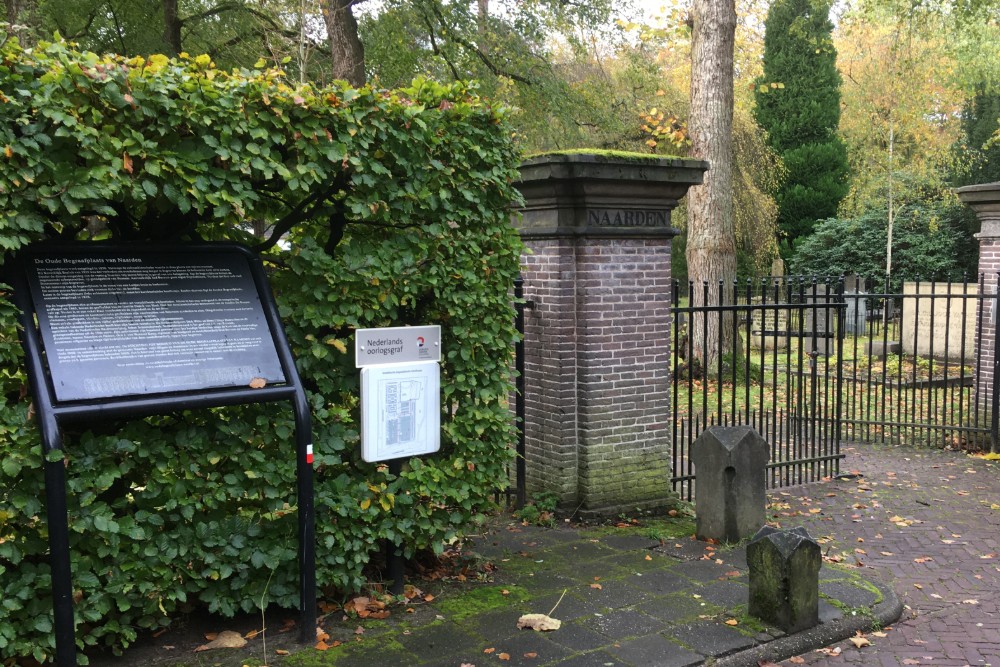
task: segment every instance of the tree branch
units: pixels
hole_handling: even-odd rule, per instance
[[[448,37],[472,53],[496,76],[502,76],[527,85],[534,85],[534,82],[525,77],[509,71],[502,68],[498,65],[486,54],[470,41],[460,36],[454,31],[446,27],[445,20],[439,9],[436,5],[432,5],[431,10],[435,15],[444,31],[448,33]]]

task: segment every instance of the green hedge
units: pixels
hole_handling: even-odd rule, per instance
[[[0,248],[7,253],[42,238],[144,240],[227,239],[260,246],[312,406],[316,452],[318,581],[325,592],[349,592],[363,585],[363,570],[381,538],[403,541],[409,549],[438,548],[476,519],[506,478],[514,427],[507,404],[513,331],[509,287],[518,269],[519,241],[508,220],[518,157],[503,110],[492,107],[467,86],[418,81],[406,90],[290,87],[276,70],[219,72],[206,56],[131,58],[80,53],[61,41],[26,52],[10,40],[0,51]],[[68,435],[66,449],[78,644],[118,649],[196,604],[226,615],[255,609],[262,600],[297,606],[294,424],[290,406],[272,404],[170,414],[141,420],[95,423]],[[0,661],[27,655],[42,661],[53,654],[51,603],[39,437],[33,422],[9,289],[0,286]],[[442,452],[410,461],[399,478],[359,459],[357,375],[350,349],[356,327],[442,324]],[[256,224],[275,231],[264,244],[250,233]]]

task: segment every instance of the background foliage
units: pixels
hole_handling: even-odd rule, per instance
[[[847,151],[837,132],[840,115],[840,93],[841,77],[836,66],[837,53],[832,40],[833,25],[829,18],[831,3],[827,0],[776,0],[768,10],[763,57],[763,73],[755,83],[755,117],[762,128],[767,131],[769,144],[782,157],[786,174],[775,196],[778,207],[777,225],[780,231],[784,256],[789,256],[797,240],[809,234],[815,221],[835,214],[838,206],[847,191]]]
[[[508,219],[518,158],[502,108],[492,108],[464,84],[442,86],[421,79],[397,91],[288,85],[278,70],[216,70],[208,56],[130,58],[80,53],[65,43],[43,44],[29,52],[8,40],[0,52],[0,240],[5,255],[39,238],[144,241],[226,239],[256,244],[266,263],[312,408],[316,451],[318,579],[329,595],[356,590],[380,538],[404,542],[407,550],[438,548],[476,518],[504,477],[514,429],[509,411],[512,311],[507,291],[517,270],[520,245]],[[256,608],[263,596],[289,608],[297,605],[295,474],[291,407],[274,404],[172,414],[119,423],[95,423],[67,435],[66,456],[79,643],[120,648],[135,639],[137,631],[167,624],[171,614],[197,604],[225,614]],[[40,455],[8,290],[0,294],[0,658],[31,655],[40,661],[51,655],[52,629]],[[398,479],[383,466],[364,464],[358,454],[357,373],[349,352],[355,327],[441,323],[444,354],[442,369],[442,452],[409,462]],[[264,243],[250,232],[265,229]]]
[[[975,216],[963,205],[939,200],[910,202],[900,207],[894,219],[893,242],[893,266],[889,290],[901,294],[903,281],[976,281],[978,246],[971,231],[978,226]],[[812,235],[802,240],[791,265],[794,274],[836,276],[854,273],[867,278],[869,291],[882,290],[885,278],[885,259],[888,213],[884,210],[872,210],[853,218],[833,218],[818,222]]]

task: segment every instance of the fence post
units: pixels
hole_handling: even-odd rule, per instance
[[[670,406],[669,401],[670,243],[676,232],[670,225],[670,212],[691,186],[702,181],[707,162],[648,156],[627,157],[577,153],[543,155],[526,160],[520,167],[520,180],[515,183],[525,201],[515,222],[528,252],[521,257],[525,291],[537,304],[525,321],[525,366],[533,382],[525,400],[525,445],[530,488],[556,493],[560,507],[586,517],[664,508],[670,501]]]
[[[518,434],[515,469],[516,485],[516,508],[521,509],[526,505],[526,461],[525,438],[525,400],[524,393],[525,389],[524,340],[524,313],[527,305],[524,300],[524,280],[520,272],[514,282],[515,316],[515,327],[518,334],[518,338],[515,344],[515,412]]]
[[[991,302],[992,312],[988,317],[980,316],[976,338],[976,358],[983,360],[981,372],[977,372],[975,380],[976,390],[976,410],[990,408],[990,452],[1000,452],[998,433],[999,427],[997,380],[998,364],[997,356],[1000,333],[997,323],[998,294],[994,293],[992,301],[988,301],[985,294],[986,282],[984,277],[981,282],[982,290],[978,296],[983,309]],[[979,242],[979,273],[995,275],[1000,264],[1000,182],[960,187],[956,191],[961,201],[973,209],[980,221],[980,232],[975,235]],[[995,287],[1000,291],[1000,284]]]
[[[998,272],[996,285],[992,297],[993,301],[990,320],[993,327],[994,336],[991,384],[991,414],[990,453],[1000,453],[1000,417],[1000,393],[997,386],[997,381],[1000,376],[1000,357],[997,353],[1000,348],[1000,326],[997,326],[997,317],[1000,312],[1000,272]]]

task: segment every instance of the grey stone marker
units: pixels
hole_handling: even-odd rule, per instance
[[[867,316],[865,279],[855,274],[849,274],[844,281],[844,297],[846,304],[846,309],[844,325],[846,333],[861,334],[866,333]]]
[[[766,487],[765,468],[770,456],[767,442],[750,426],[713,426],[700,435],[694,443],[691,452],[691,459],[696,468],[696,535],[701,540],[713,539],[734,542],[753,535],[765,522]]]
[[[809,536],[804,526],[788,530],[778,530],[765,525],[753,538],[746,550],[749,573],[749,598],[748,613],[789,633],[800,631],[819,624],[818,600],[819,592],[818,577],[822,562],[820,545]]]

